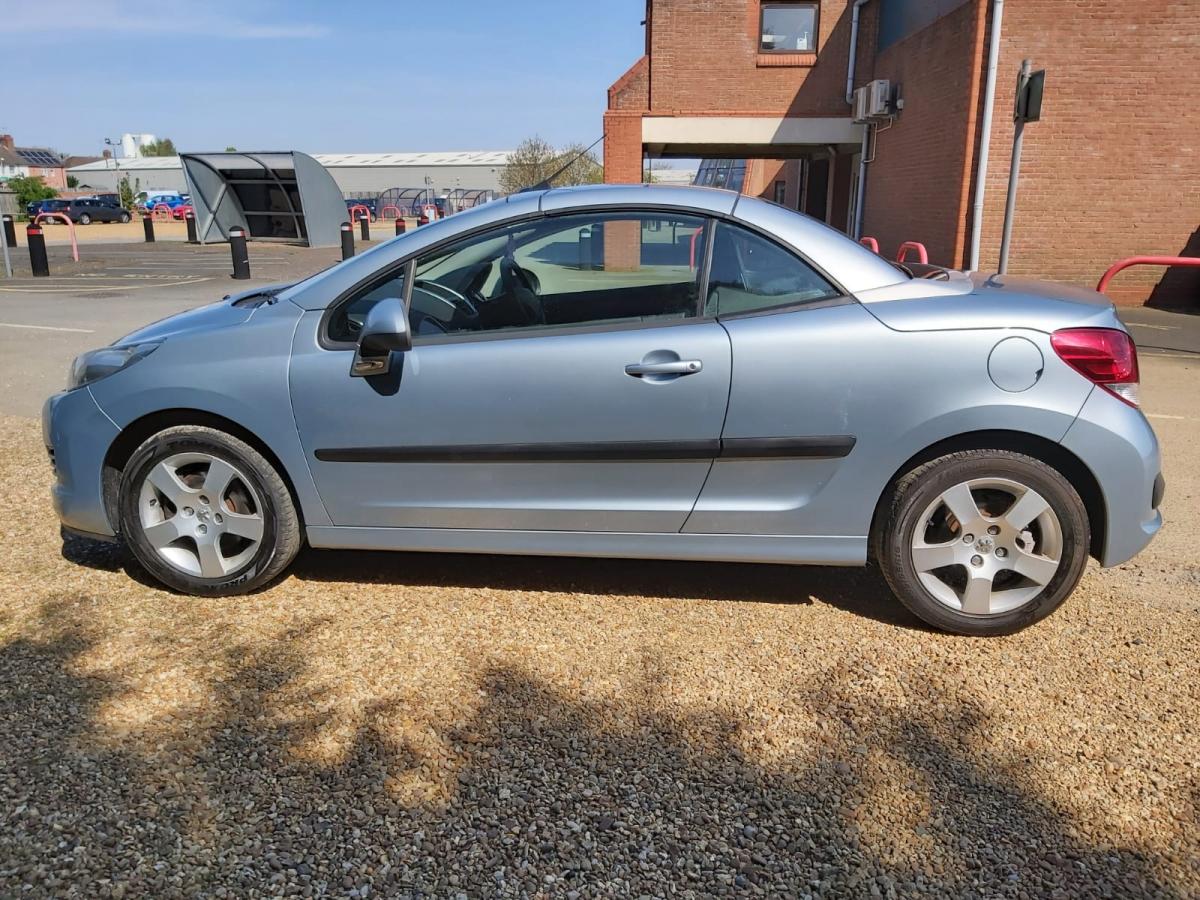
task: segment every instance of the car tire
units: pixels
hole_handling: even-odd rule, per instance
[[[122,212],[119,217],[120,224],[128,224],[131,220],[131,215],[127,212]]]
[[[79,217],[78,223],[82,225],[88,225],[92,222],[90,215],[84,214]]]
[[[302,544],[300,521],[290,491],[277,470],[260,452],[245,442],[219,430],[198,426],[178,426],[157,433],[138,446],[122,473],[118,500],[121,534],[138,562],[160,582],[180,592],[201,596],[222,596],[248,593],[277,577],[294,559]]]
[[[1085,569],[1090,545],[1090,532],[1086,509],[1076,490],[1059,471],[1025,454],[998,450],[973,450],[949,454],[920,465],[899,479],[878,517],[873,552],[893,593],[913,614],[937,629],[970,636],[996,636],[1014,633],[1052,614],[1075,589]]]

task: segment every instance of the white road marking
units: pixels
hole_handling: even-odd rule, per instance
[[[1191,421],[1189,417],[1178,415],[1146,413],[1148,418]]]
[[[65,327],[8,323],[0,323],[0,327],[9,328],[43,330],[61,332],[92,334],[94,330]]]
[[[91,294],[99,292],[119,292],[157,288],[166,288],[214,280],[212,277],[200,277],[182,281],[174,281],[165,283],[145,284],[131,284],[109,287],[80,283],[70,287],[51,288],[47,289],[35,288],[0,288],[0,292],[37,294],[66,293],[84,293]]]
[[[1125,323],[1132,327],[1136,327],[1160,330],[1180,330],[1182,326],[1177,326],[1159,325],[1133,322]]]

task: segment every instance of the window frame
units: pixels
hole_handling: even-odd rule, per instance
[[[718,310],[715,316],[705,317],[717,321],[727,321],[813,309],[825,308],[859,302],[856,298],[805,255],[760,229],[750,227],[745,223],[733,220],[726,220],[715,224],[711,231],[712,241],[715,245],[717,227],[721,224],[745,230],[781,251],[794,257],[807,266],[831,287],[836,292],[833,296],[810,300],[793,301],[755,309],[723,314]],[[711,286],[707,271],[704,283],[705,289],[704,300],[707,305],[708,292]],[[710,244],[708,261],[711,265],[712,248]]]
[[[820,45],[819,34],[821,7],[819,0],[761,0],[759,7],[758,26],[756,38],[758,54],[767,56],[817,54]],[[764,49],[763,38],[765,23],[765,15],[768,9],[780,9],[806,7],[813,9],[812,48],[803,50],[785,48]]]
[[[704,220],[706,230],[705,257],[698,278],[697,315],[689,318],[647,322],[610,324],[600,323],[436,335],[413,336],[413,346],[504,340],[521,340],[535,337],[667,328],[859,303],[858,299],[806,254],[755,225],[727,214],[691,207],[660,205],[598,204],[593,206],[529,213],[452,235],[423,247],[380,269],[341,292],[323,311],[317,327],[317,343],[322,350],[348,351],[357,349],[357,342],[336,341],[329,337],[329,326],[338,309],[371,284],[394,277],[404,269],[405,281],[402,296],[406,311],[410,306],[413,277],[418,259],[463,240],[494,230],[506,229],[523,223],[589,213],[672,214],[695,216]],[[715,234],[719,223],[740,228],[764,239],[806,264],[838,292],[836,296],[816,301],[805,301],[766,309],[711,316],[705,314]]]

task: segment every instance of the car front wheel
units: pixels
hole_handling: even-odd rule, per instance
[[[125,224],[129,223],[131,220],[131,215],[127,212],[122,212],[119,217],[120,223]]]
[[[80,216],[78,222],[82,225],[87,225],[91,223],[91,218],[88,214],[84,214]]]
[[[266,583],[281,573],[297,554],[302,540],[299,521],[289,490],[274,467],[252,446],[219,430],[196,426],[181,426],[164,430],[145,441],[133,454],[123,473],[119,500],[121,532],[137,560],[161,583],[188,594],[213,596],[246,593]]]
[[[949,454],[915,468],[898,481],[875,534],[875,555],[892,590],[910,611],[934,627],[955,633],[978,636],[1011,634],[1046,617],[1061,605],[1077,585],[1085,568],[1091,538],[1085,507],[1072,485],[1056,470],[1029,456],[1008,451],[976,450]]]

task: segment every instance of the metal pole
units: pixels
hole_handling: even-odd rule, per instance
[[[1015,123],[1013,148],[1011,161],[998,269],[999,275],[1007,272],[1012,229],[1019,175],[1025,121],[1019,118]],[[1026,59],[1022,61],[1019,84],[1024,83],[1031,71],[1031,60]]]
[[[12,226],[12,216],[4,215],[3,228],[0,228],[0,247],[2,247],[6,277],[13,278],[13,273],[9,250],[8,233]]]
[[[991,135],[1003,11],[1003,0],[992,0],[992,18],[983,111],[978,158],[974,189],[974,200],[968,264],[968,269],[974,271],[979,269],[985,193]]]

